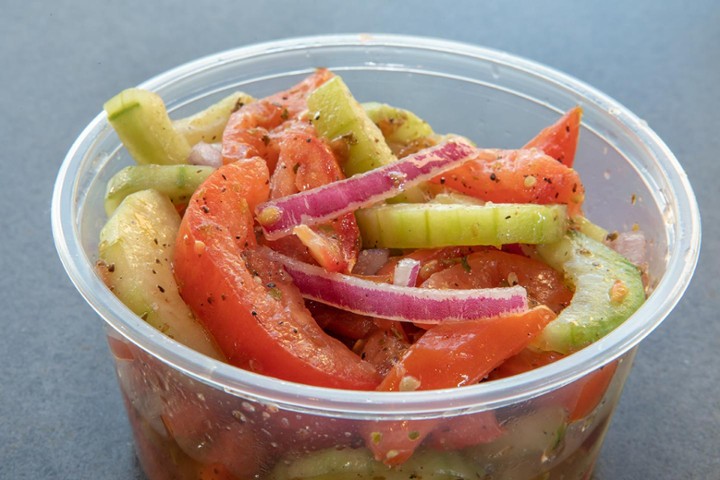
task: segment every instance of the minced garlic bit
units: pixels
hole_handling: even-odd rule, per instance
[[[514,286],[518,284],[519,280],[518,275],[514,272],[510,272],[507,277],[507,281],[509,286]]]
[[[203,254],[206,246],[205,243],[199,240],[195,240],[194,245],[194,252],[199,256]]]
[[[399,451],[395,449],[390,449],[386,454],[386,459],[392,459],[398,456],[400,453]]]
[[[410,375],[404,375],[400,381],[399,386],[399,391],[415,391],[420,387],[421,383],[419,379]]]
[[[281,217],[282,213],[281,209],[275,206],[269,206],[261,211],[257,217],[257,221],[262,225],[270,225],[278,221]]]
[[[625,299],[629,292],[629,290],[625,283],[620,280],[616,280],[611,288],[609,293],[611,302],[614,303],[621,303]]]

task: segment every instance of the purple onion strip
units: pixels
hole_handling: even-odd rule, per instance
[[[343,214],[381,201],[396,195],[406,188],[431,178],[467,160],[485,155],[490,159],[496,158],[496,150],[479,150],[459,138],[455,138],[382,167],[316,188],[266,202],[257,206],[255,210],[256,216],[267,239],[274,240],[291,233],[294,227],[301,224],[310,226],[324,223]]]
[[[427,323],[474,320],[499,316],[504,314],[521,312],[528,309],[527,291],[521,286],[481,289],[456,290],[448,289],[436,289],[409,287],[374,282],[349,275],[328,272],[319,267],[295,260],[265,248],[269,257],[283,264],[287,272],[292,278],[304,297],[339,308],[364,315],[401,321]]]

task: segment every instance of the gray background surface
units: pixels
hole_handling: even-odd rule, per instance
[[[73,140],[113,94],[176,65],[210,53],[255,42],[300,35],[351,32],[404,33],[448,38],[501,49],[553,66],[599,88],[644,118],[677,155],[693,183],[703,216],[704,237],[700,263],[692,285],[676,310],[643,344],[612,425],[596,471],[595,479],[720,479],[720,334],[718,286],[720,246],[720,3],[713,1],[605,1],[590,2],[484,1],[424,2],[367,0],[354,2],[309,1],[253,2],[205,1],[4,1],[0,21],[0,155],[4,169],[0,181],[0,479],[142,479],[100,323],[66,277],[53,247],[49,219],[51,190],[57,170]]]

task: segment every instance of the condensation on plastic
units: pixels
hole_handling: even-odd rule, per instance
[[[249,46],[206,57],[159,75],[140,85],[160,93],[174,116],[184,116],[210,104],[237,89],[259,97],[288,87],[321,65],[341,74],[360,101],[380,101],[411,109],[440,132],[452,132],[468,136],[484,147],[518,147],[571,106],[582,105],[584,114],[576,164],[587,189],[586,214],[596,222],[611,229],[626,230],[638,224],[650,241],[648,246],[653,291],[645,304],[625,323],[590,347],[540,370],[505,379],[457,389],[403,393],[359,392],[335,390],[296,384],[258,375],[209,359],[169,339],[139,319],[111,294],[94,271],[98,233],[106,219],[102,200],[108,179],[131,161],[101,112],[75,141],[59,171],[52,204],[53,233],[60,258],[78,290],[112,330],[176,372],[218,391],[288,410],[355,419],[383,419],[434,417],[509,407],[551,392],[626,354],[631,355],[636,345],[665,319],[682,296],[692,276],[700,248],[700,218],[692,189],[677,159],[645,123],[614,100],[578,80],[528,60],[476,46],[426,38],[363,34],[299,38]]]

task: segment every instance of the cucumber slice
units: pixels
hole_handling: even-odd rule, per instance
[[[600,226],[593,223],[585,217],[581,215],[577,215],[571,218],[571,228],[579,231],[596,241],[603,242],[608,236],[609,232]]]
[[[510,243],[538,244],[558,241],[566,230],[566,207],[562,205],[502,204],[470,205],[428,203],[424,204],[402,204],[384,205],[358,210],[356,216],[365,248],[431,248],[447,246],[476,245],[491,245],[498,246]]]
[[[168,196],[171,202],[177,205],[186,204],[193,193],[199,186],[215,169],[207,166],[175,165],[140,165],[126,167],[114,175],[108,183],[104,204],[107,215],[110,216],[120,204],[124,198],[133,193],[148,189],[154,189]]]
[[[361,104],[370,119],[378,126],[388,144],[407,145],[421,138],[428,137],[435,134],[429,124],[410,111],[377,102],[368,102]]]
[[[374,124],[360,104],[356,101],[341,78],[336,76],[316,89],[308,98],[307,102],[311,120],[315,126],[320,136],[332,143],[342,142],[343,150],[346,154],[341,162],[345,175],[349,176],[371,170],[395,161],[396,158],[385,141],[379,128]]]
[[[473,465],[458,452],[443,452],[427,450],[416,452],[406,463],[391,468],[375,460],[369,450],[364,448],[339,450],[332,448],[311,453],[288,463],[281,460],[269,475],[268,480],[345,480],[349,479],[362,480],[405,480],[415,478],[429,480],[459,480],[484,478],[486,472],[478,465]]]
[[[127,196],[100,232],[99,255],[99,270],[106,284],[125,305],[151,325],[172,338],[199,352],[222,361],[222,356],[205,330],[196,320],[189,308],[180,297],[171,264],[174,254],[175,240],[180,224],[180,216],[168,198],[155,190],[144,190]]]
[[[152,92],[132,87],[121,92],[106,102],[104,106],[109,121],[114,128],[125,147],[138,164],[176,164],[185,163],[192,147],[185,138],[176,131],[169,117],[164,103],[160,96]]]
[[[242,106],[253,102],[255,98],[242,92],[235,92],[204,110],[197,113],[191,116],[180,119],[173,122],[173,126],[178,133],[185,138],[188,143],[192,146],[202,141],[208,143],[215,143],[221,141],[223,132],[231,114]]]
[[[503,424],[506,434],[492,442],[467,448],[466,453],[469,458],[486,467],[494,473],[492,478],[511,479],[535,479],[543,470],[551,467],[553,462],[564,452],[568,423],[568,414],[563,407],[546,407],[510,419]]]
[[[574,287],[575,291],[571,304],[562,311],[533,341],[534,348],[563,353],[570,353],[591,344],[611,331],[633,314],[645,300],[645,293],[640,270],[618,253],[580,232],[570,230],[562,240],[553,244],[538,245],[537,250],[540,257],[552,266],[563,271],[567,279]]]

